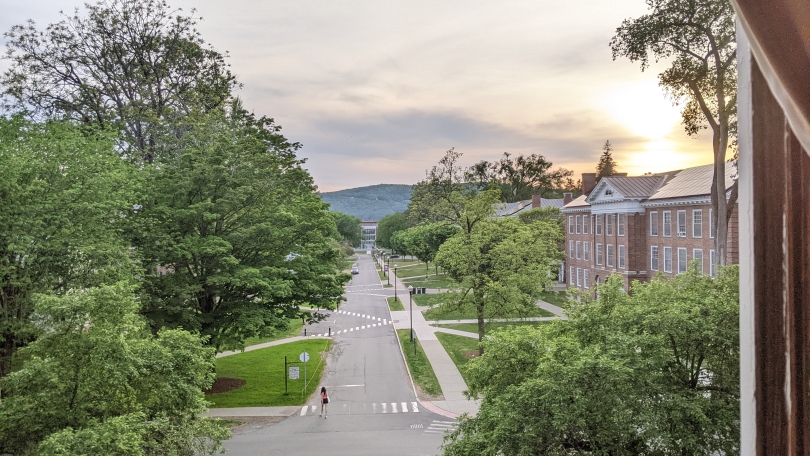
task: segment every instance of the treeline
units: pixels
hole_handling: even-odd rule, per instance
[[[330,309],[340,300],[349,276],[342,272],[345,255],[339,243],[345,239],[296,153],[300,145],[285,138],[274,120],[248,112],[233,92],[239,85],[222,54],[203,41],[195,28],[197,19],[158,0],[104,0],[41,30],[33,22],[12,28],[6,35],[10,67],[0,78],[5,114],[0,120],[0,304],[0,453],[184,454],[217,452],[229,432],[221,423],[198,417],[205,408],[202,392],[213,383],[214,352],[242,347],[246,338],[268,336],[301,315],[300,305]]]

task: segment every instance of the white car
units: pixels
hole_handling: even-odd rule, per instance
[[[353,266],[351,270],[351,274],[356,275],[354,274],[359,274],[359,270],[357,266]]]

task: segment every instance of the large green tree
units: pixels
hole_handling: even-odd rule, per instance
[[[568,322],[560,321],[534,328],[522,327],[493,333],[483,341],[485,355],[471,362],[467,374],[469,395],[483,400],[477,416],[462,418],[459,428],[445,439],[445,455],[490,454],[517,455],[527,454],[566,455],[577,454],[648,455],[739,454],[739,390],[738,277],[736,267],[723,268],[716,279],[702,274],[695,266],[687,272],[669,280],[657,276],[651,283],[633,283],[631,295],[623,291],[621,278],[614,275],[598,288],[598,299],[592,300],[587,293],[567,304]]]
[[[391,236],[396,232],[404,230],[411,226],[404,212],[398,212],[396,213],[387,215],[381,218],[378,222],[376,237],[376,242],[378,246],[385,248],[392,248],[391,241]]]
[[[438,222],[430,224],[413,227],[400,231],[395,234],[397,243],[402,244],[403,252],[414,256],[421,261],[425,263],[427,269],[429,265],[435,258],[441,246],[449,239],[459,232],[459,228],[444,222]]]
[[[651,59],[672,61],[671,65],[659,75],[659,84],[676,105],[682,106],[682,122],[688,135],[693,136],[708,128],[712,131],[714,173],[711,190],[712,219],[715,235],[715,248],[719,264],[727,264],[727,230],[731,212],[729,208],[737,201],[737,186],[735,182],[728,200],[726,182],[727,151],[736,141],[737,107],[737,85],[735,27],[735,14],[729,0],[646,0],[650,13],[635,19],[626,19],[621,25],[610,43],[614,58],[622,56],[641,64],[642,71],[648,68]]]
[[[343,286],[351,276],[342,272],[343,262],[339,246],[332,236],[337,229],[326,205],[316,194],[312,179],[295,154],[298,145],[289,143],[270,118],[256,118],[234,103],[229,110],[189,119],[189,130],[150,172],[149,190],[132,231],[133,240],[149,271],[145,279],[145,310],[154,328],[179,327],[201,332],[218,349],[241,347],[245,338],[266,335],[287,326],[289,319],[299,315],[299,306],[308,305],[318,308],[333,308],[342,298]]]
[[[334,211],[330,211],[330,214],[334,220],[341,241],[345,241],[350,245],[354,247],[359,247],[361,242],[362,233],[361,228],[361,222],[360,218],[342,212]]]
[[[93,5],[86,3],[84,16],[77,11],[40,32],[33,21],[14,27],[4,34],[10,67],[0,78],[0,85],[6,104],[15,109],[33,110],[36,114],[73,120],[113,131],[121,136],[126,154],[152,162],[165,136],[182,134],[183,129],[179,125],[183,117],[194,112],[206,112],[223,104],[230,96],[237,83],[222,55],[203,41],[196,29],[198,18],[171,8],[164,0],[102,0]]]
[[[40,331],[30,320],[33,310],[32,296],[37,293],[63,293],[133,274],[133,264],[120,237],[123,222],[130,216],[135,202],[134,181],[134,167],[122,161],[114,150],[114,141],[107,135],[102,135],[61,122],[35,123],[18,116],[9,119],[0,117],[0,244],[0,378],[9,372],[12,357],[17,349],[33,340]]]
[[[214,350],[205,346],[198,336],[181,330],[164,330],[154,336],[148,331],[130,285],[122,283],[86,289],[74,289],[61,296],[41,295],[36,299],[36,321],[45,331],[40,338],[24,349],[28,359],[21,368],[2,380],[5,399],[0,411],[0,452],[19,454],[116,454],[135,455],[158,454],[214,454],[221,447],[219,443],[230,435],[227,427],[217,421],[197,416],[207,409],[202,390],[213,384]]]
[[[552,275],[563,255],[559,245],[563,238],[557,221],[538,221],[527,224],[511,217],[484,220],[480,222],[469,232],[461,232],[441,245],[435,259],[436,264],[460,285],[460,291],[451,294],[449,299],[441,305],[449,308],[468,307],[473,309],[477,317],[479,340],[483,342],[485,334],[485,318],[525,315],[526,310],[535,305],[537,294],[552,281]],[[483,344],[480,349],[483,354]]]
[[[612,155],[613,147],[609,140],[606,141],[602,148],[603,152],[596,167],[596,176],[597,182],[602,178],[612,176],[617,172],[618,165]]]
[[[548,196],[557,189],[565,187],[570,184],[573,171],[561,168],[552,171],[552,162],[548,161],[544,156],[537,154],[526,156],[520,155],[513,158],[511,154],[505,153],[500,160],[494,162],[482,161],[470,167],[466,172],[467,181],[483,187],[494,185],[501,191],[501,201],[506,202],[515,202],[529,199],[534,195]]]

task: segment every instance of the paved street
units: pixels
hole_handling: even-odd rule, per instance
[[[328,419],[319,417],[319,397],[313,396],[305,407],[298,408],[293,415],[275,426],[250,428],[241,431],[225,444],[231,455],[307,455],[324,453],[334,455],[438,455],[443,432],[454,425],[454,420],[430,412],[417,402],[398,345],[385,298],[388,293],[381,288],[376,270],[369,255],[359,255],[358,263],[360,271],[347,286],[347,301],[325,321],[308,327],[308,334],[328,334],[330,327],[333,335],[333,347],[328,358],[323,384],[329,392]]]

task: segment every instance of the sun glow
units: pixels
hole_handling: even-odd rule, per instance
[[[653,80],[639,83],[620,85],[601,100],[601,106],[611,117],[624,126],[633,134],[651,139],[651,140],[664,138],[672,131],[673,127],[679,123],[680,117],[679,111],[666,99],[662,90]]]

